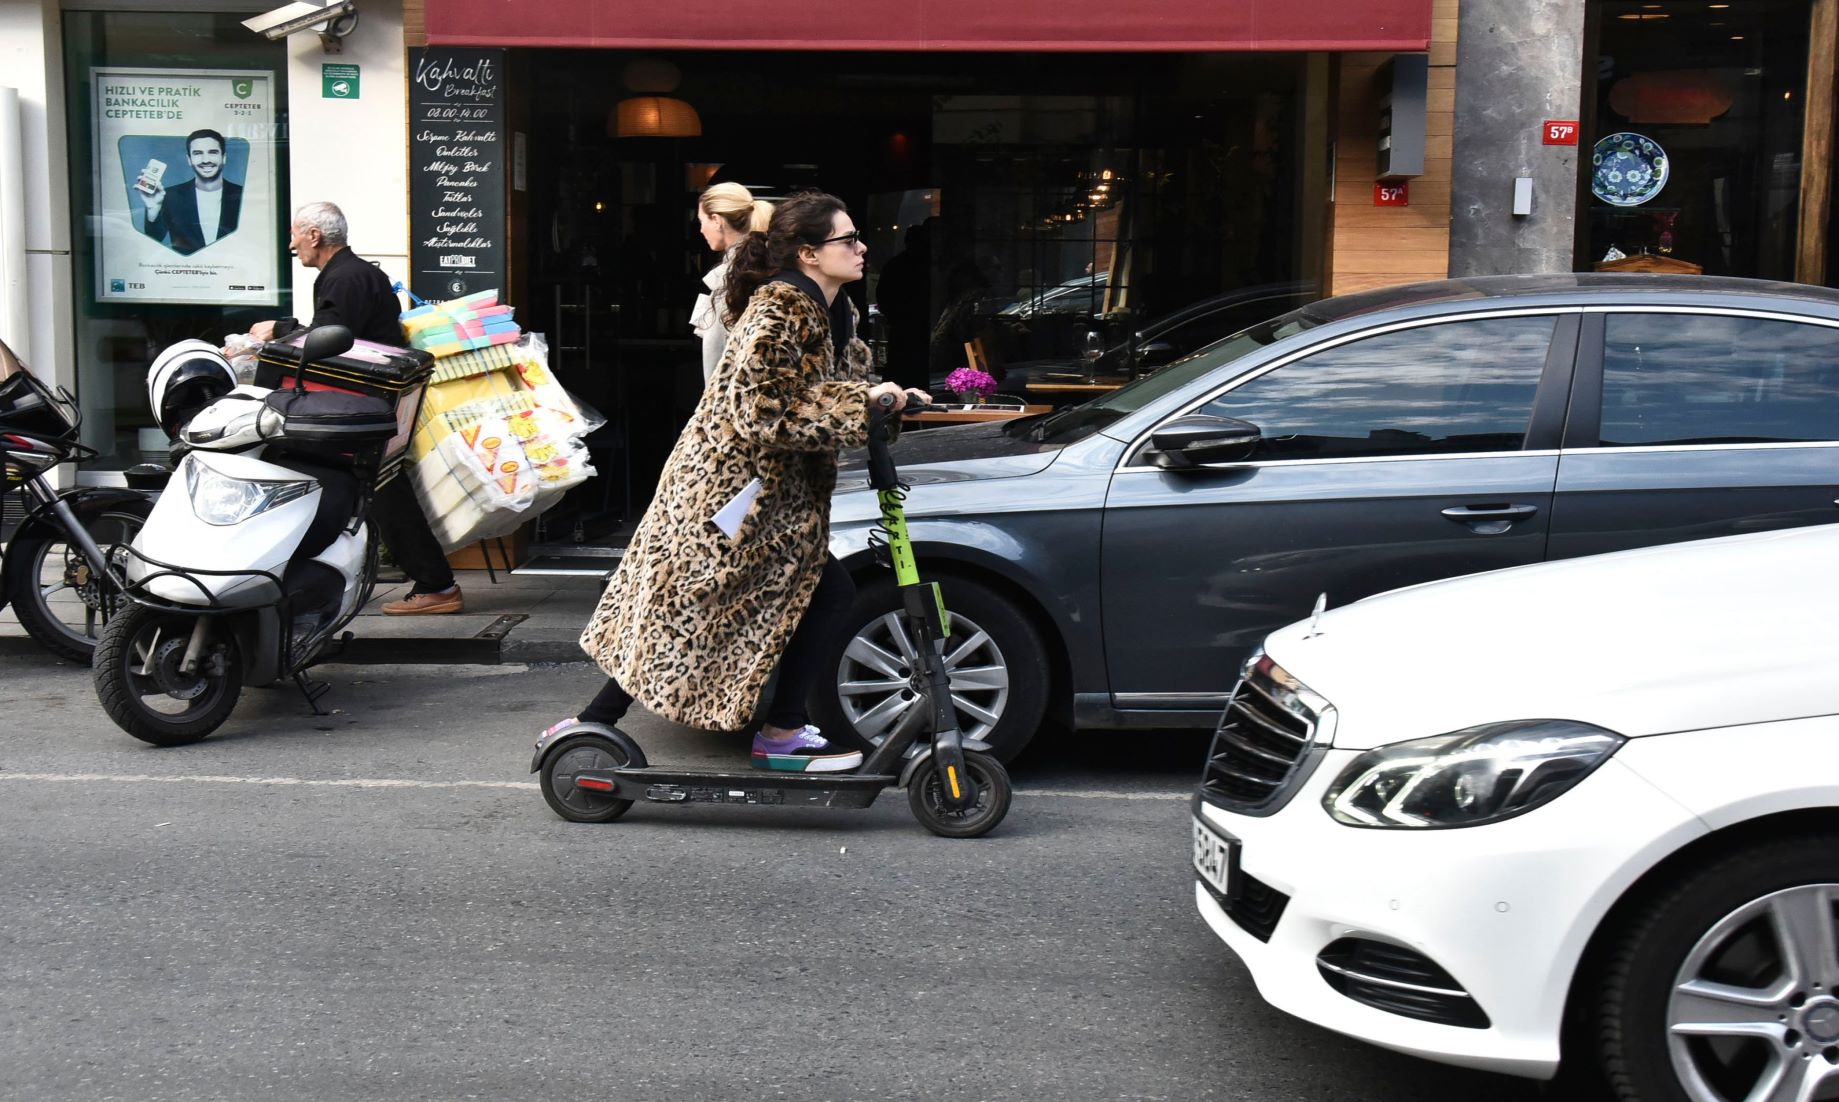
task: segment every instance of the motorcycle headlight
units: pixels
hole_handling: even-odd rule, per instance
[[[1360,755],[1339,775],[1324,797],[1324,807],[1336,821],[1352,826],[1388,828],[1451,828],[1496,822],[1539,807],[1572,788],[1627,741],[1623,736],[1599,727],[1575,721],[1545,719],[1500,722],[1382,747]]]
[[[311,481],[252,480],[229,477],[193,461],[187,468],[187,486],[194,514],[206,523],[219,526],[237,524],[268,510],[309,495],[317,484]]]

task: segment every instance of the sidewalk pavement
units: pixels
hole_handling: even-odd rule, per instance
[[[602,585],[598,576],[513,575],[498,570],[496,584],[484,570],[455,572],[465,599],[465,611],[454,615],[385,617],[380,605],[408,594],[407,582],[379,583],[371,601],[347,628],[355,637],[338,661],[361,664],[488,664],[587,661],[576,642],[599,597]],[[0,612],[0,662],[12,655],[40,653],[39,646],[24,633],[10,609]]]

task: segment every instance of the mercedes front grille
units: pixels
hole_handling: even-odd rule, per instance
[[[1244,814],[1267,815],[1281,808],[1321,755],[1323,721],[1333,709],[1322,699],[1261,653],[1249,662],[1215,733],[1200,785],[1201,798],[1214,805]]]

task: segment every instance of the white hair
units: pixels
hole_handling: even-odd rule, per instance
[[[298,208],[292,221],[298,226],[318,228],[324,243],[328,245],[346,245],[348,236],[348,224],[340,208],[333,203],[320,201],[306,204]]]

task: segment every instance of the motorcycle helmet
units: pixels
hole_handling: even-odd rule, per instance
[[[220,349],[202,340],[190,339],[173,344],[157,355],[149,369],[147,377],[148,403],[162,430],[171,438],[176,438],[183,427],[197,412],[232,391],[237,384],[235,374]]]

